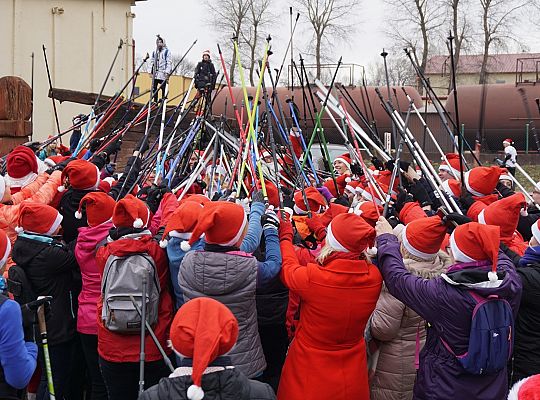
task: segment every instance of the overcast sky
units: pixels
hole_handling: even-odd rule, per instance
[[[150,53],[155,47],[155,35],[159,34],[166,39],[169,49],[176,54],[182,54],[195,39],[199,39],[188,58],[192,61],[198,61],[205,49],[211,50],[215,63],[217,59],[216,34],[204,23],[207,18],[202,0],[149,0],[137,2],[133,10],[136,15],[134,22],[134,35],[136,42],[136,50],[138,54]],[[380,54],[383,47],[389,48],[392,42],[383,32],[386,10],[382,0],[363,0],[357,19],[357,28],[350,41],[346,43],[338,43],[335,47],[333,57],[336,63],[339,56],[343,56],[343,62],[363,65],[367,67],[371,63],[381,60]],[[280,64],[289,39],[289,7],[292,2],[285,0],[275,0],[273,10],[280,15],[279,22],[268,31],[272,35],[273,65]],[[306,17],[301,15],[294,39],[296,55],[312,36],[306,25]],[[540,51],[538,42],[531,39],[538,38],[537,28],[522,37],[532,51]],[[521,24],[529,29],[533,28],[529,24]],[[393,56],[392,52],[389,57]]]

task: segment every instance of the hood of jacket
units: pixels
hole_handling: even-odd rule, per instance
[[[112,226],[112,221],[107,221],[99,225],[92,227],[82,227],[78,228],[79,234],[77,238],[77,248],[87,252],[95,250],[99,243],[106,242],[106,239]]]
[[[431,260],[425,260],[421,261],[409,258],[403,258],[404,264],[408,271],[412,273],[417,276],[427,279],[431,279],[435,278],[440,277],[442,273],[446,272],[448,268],[452,262],[451,257],[442,251],[440,251],[435,258]]]
[[[12,249],[12,259],[17,265],[24,266],[30,264],[34,258],[46,248],[52,245],[56,245],[63,246],[60,242],[49,236],[25,233],[20,233]]]

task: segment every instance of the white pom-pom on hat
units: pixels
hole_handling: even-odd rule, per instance
[[[498,277],[497,273],[493,271],[489,271],[488,274],[488,278],[490,282],[496,282],[498,281]]]
[[[76,219],[82,219],[82,213],[78,210],[76,211],[75,211],[74,215]]]
[[[168,244],[168,240],[166,239],[162,239],[164,240],[160,240],[159,245],[162,248],[166,248]]]
[[[350,177],[346,177],[348,178],[345,178],[345,182],[348,183],[352,182],[352,179]]]
[[[22,227],[18,226],[17,227],[16,225],[15,230],[17,233],[21,233],[25,231],[24,230]]]
[[[185,240],[181,242],[180,247],[182,251],[186,252],[190,250],[191,250],[191,246],[187,240]]]
[[[202,400],[204,397],[204,392],[201,387],[193,384],[189,387],[187,391],[187,395],[188,399],[193,400]]]
[[[136,218],[133,223],[133,227],[136,228],[141,228],[145,225],[144,224],[141,218]]]
[[[59,192],[64,192],[66,189],[66,187],[62,185],[58,187],[57,190]]]

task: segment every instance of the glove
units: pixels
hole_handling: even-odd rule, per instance
[[[350,169],[353,174],[360,177],[364,175],[364,172],[360,164],[356,162],[352,162],[351,165]]]
[[[382,162],[376,157],[372,157],[371,161],[373,165],[376,169],[380,171],[384,170],[384,166]]]
[[[413,196],[420,204],[423,207],[427,206],[432,204],[431,200],[425,188],[420,181],[414,183],[409,187],[409,191]]]
[[[323,187],[318,187],[316,188],[319,192],[327,201],[328,203],[334,197],[331,193],[327,187],[321,186]]]
[[[307,218],[305,221],[307,225],[311,232],[313,232],[318,240],[321,241],[326,238],[326,229],[320,220],[320,218],[316,216],[311,217],[313,218]]]
[[[100,139],[95,138],[91,140],[89,144],[89,148],[90,152],[94,153],[101,147],[102,143]]]
[[[290,221],[282,219],[280,223],[278,231],[279,231],[279,237],[280,241],[288,241],[292,243],[294,235],[294,233],[292,225]]]
[[[403,208],[406,203],[414,201],[411,195],[409,194],[404,190],[400,188],[398,190],[398,194],[396,200],[394,204],[394,207],[397,213],[399,214]]]
[[[50,317],[50,302],[53,298],[50,296],[45,296],[37,300],[21,305],[22,322],[24,333],[25,341],[31,342],[35,341],[34,326],[38,324],[37,315],[37,309],[43,304],[45,308],[45,318],[47,321]]]
[[[462,215],[458,213],[450,213],[442,218],[443,223],[450,229],[450,232],[454,230],[456,226],[465,224],[471,222],[473,220],[465,215]]]
[[[274,229],[278,230],[280,225],[280,221],[275,212],[273,211],[266,211],[266,213],[261,216],[261,224],[263,228],[263,230],[268,229]]]
[[[468,191],[466,191],[460,196],[459,201],[464,210],[468,211],[469,208],[473,205],[475,201],[472,196]]]
[[[159,185],[152,185],[148,192],[146,199],[146,203],[153,214],[155,214],[159,207],[161,201],[165,193],[171,192],[170,188],[165,184],[163,183]]]
[[[141,138],[135,147],[135,150],[139,150],[140,153],[142,153],[146,152],[149,148],[149,146],[148,141],[146,136],[142,136]]]
[[[63,171],[66,166],[72,161],[78,159],[75,157],[71,157],[57,164],[51,168],[46,171],[49,175],[53,173],[55,171]]]
[[[253,192],[252,197],[251,195],[252,201],[253,202],[257,202],[264,203],[264,196],[262,191],[260,190]]]
[[[109,144],[104,150],[105,153],[107,153],[107,155],[111,155],[120,151],[121,150],[122,140],[120,139],[118,139]]]

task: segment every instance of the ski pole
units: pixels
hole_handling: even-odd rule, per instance
[[[42,305],[37,309],[38,322],[42,343],[45,366],[45,370],[50,400],[55,400],[55,393],[51,365],[49,353],[48,343],[48,339],[46,323],[44,305]],[[41,295],[38,299],[42,298]]]
[[[45,45],[42,45],[42,49],[43,51],[46,68],[49,86],[49,91],[51,96],[56,124],[58,135],[59,141],[60,139],[60,144],[62,144],[62,139],[60,133],[61,132],[59,122],[57,110],[55,101],[50,72]]]
[[[144,385],[145,351],[145,346],[146,308],[146,294],[147,278],[146,273],[143,273],[142,280],[142,297],[141,301],[142,303],[141,324],[140,347],[139,375],[139,396],[143,393],[144,389]]]

